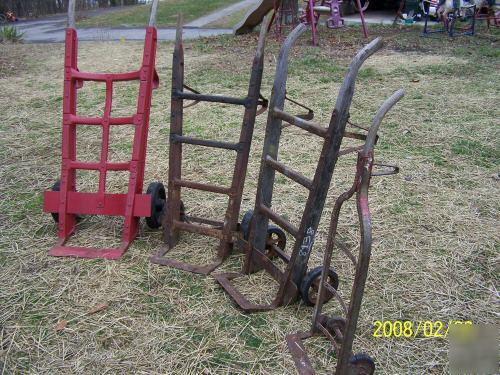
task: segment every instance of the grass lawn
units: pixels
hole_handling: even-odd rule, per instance
[[[157,23],[158,27],[175,26],[178,12],[182,14],[186,23],[224,7],[238,2],[238,0],[212,0],[208,1],[190,0],[160,0],[158,8],[157,19]],[[136,6],[128,6],[111,13],[105,13],[101,15],[83,19],[78,22],[78,27],[108,27],[131,26],[142,26],[146,25],[149,19],[150,5],[140,5]]]
[[[294,364],[285,342],[285,334],[309,328],[312,309],[299,303],[267,313],[243,315],[212,279],[150,264],[149,258],[161,246],[161,234],[142,225],[138,238],[120,261],[89,260],[47,257],[47,250],[56,243],[56,228],[50,216],[42,212],[42,193],[59,177],[64,45],[60,44],[0,45],[0,159],[0,368],[5,373],[57,373],[294,374]],[[370,29],[371,36],[380,35],[387,41],[384,49],[368,60],[359,75],[351,113],[352,122],[367,125],[383,100],[402,86],[407,95],[384,120],[375,152],[376,161],[399,165],[401,172],[395,176],[373,178],[370,193],[374,241],[372,258],[354,350],[374,356],[379,374],[439,374],[448,373],[448,339],[431,338],[374,338],[373,321],[382,320],[471,320],[476,323],[498,323],[499,185],[499,32],[482,29],[477,37],[421,39],[416,28],[403,29],[377,26]],[[306,34],[292,52],[288,93],[316,110],[315,122],[327,124],[349,60],[364,43],[359,28],[348,27],[340,31],[320,30],[321,48],[312,48]],[[186,42],[186,84],[205,93],[245,95],[257,34],[236,37],[229,36]],[[154,94],[145,181],[167,181],[171,59],[172,43],[160,43],[157,57],[161,86]],[[233,106],[200,104],[185,110],[185,134],[229,141],[238,139],[242,110]],[[137,68],[142,52],[142,43],[97,42],[80,44],[80,71],[123,71]],[[232,169],[233,154],[187,145],[183,157],[185,179],[227,185]],[[287,127],[283,132],[280,160],[311,177],[320,149],[319,138],[309,136],[297,128]],[[321,262],[334,197],[351,184],[355,155],[343,158],[336,169],[309,266],[314,267]],[[120,242],[121,220],[100,217],[84,217],[71,244],[113,246]],[[277,176],[273,207],[296,224],[307,193]],[[267,114],[257,118],[241,215],[253,206]],[[173,253],[179,258],[205,264],[215,254],[216,242],[201,236],[183,234]],[[185,190],[182,197],[189,214],[221,220],[226,199],[214,195]],[[256,301],[270,301],[278,286],[267,276],[259,272],[247,278],[242,289]],[[85,160],[96,159],[101,135],[95,127],[78,127],[78,158]],[[319,338],[306,344],[320,374],[332,373],[336,358],[325,341]],[[103,87],[98,83],[82,87],[79,100],[81,113],[97,114],[103,111]],[[344,208],[339,228],[343,242],[355,247],[358,237],[356,209],[353,203]],[[111,134],[111,160],[124,160],[129,155],[132,130],[122,125]],[[116,87],[115,115],[125,115],[133,110],[137,86],[123,84]],[[350,261],[336,252],[332,263],[340,277],[339,293],[349,296],[353,274]],[[279,45],[269,37],[262,93],[269,98]],[[243,257],[236,253],[220,269],[238,272]],[[80,175],[78,190],[95,190],[97,182],[87,175]],[[110,176],[110,188],[124,189],[123,176]],[[332,301],[326,305],[326,313],[340,314],[339,304]]]

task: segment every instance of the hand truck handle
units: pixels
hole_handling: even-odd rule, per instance
[[[389,110],[404,96],[405,92],[403,89],[400,89],[397,91],[383,103],[377,112],[368,131],[366,138],[365,144],[363,149],[363,153],[367,154],[373,150],[378,130],[383,119]]]
[[[76,27],[75,16],[75,10],[76,0],[69,0],[68,5],[68,15],[67,26],[74,29]]]
[[[153,0],[150,13],[149,24],[150,27],[156,27],[157,13],[158,4],[158,0]]]

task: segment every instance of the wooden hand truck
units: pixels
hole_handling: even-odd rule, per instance
[[[376,115],[369,130],[363,150],[358,153],[357,170],[352,187],[337,198],[331,217],[329,232],[322,266],[315,307],[312,320],[312,326],[310,332],[301,332],[287,335],[287,343],[300,375],[311,375],[315,373],[303,344],[303,340],[316,335],[322,335],[329,339],[337,354],[338,360],[335,375],[350,375],[373,374],[375,367],[374,361],[368,356],[364,354],[353,355],[352,347],[363,296],[368,270],[371,253],[372,235],[371,217],[368,202],[368,193],[371,176],[393,174],[398,172],[397,166],[390,170],[372,173],[372,169],[375,164],[373,151],[377,132],[382,120],[386,114],[404,95],[404,90],[399,90],[383,103]],[[337,233],[340,211],[344,203],[355,194],[360,228],[360,237],[359,253],[357,259],[348,248],[340,247],[352,262],[356,269],[353,286],[349,303],[349,308],[337,292],[338,278],[333,286],[326,280],[333,271],[330,267],[332,255]],[[334,295],[338,300],[347,318],[337,317],[331,317],[321,314],[326,294]]]
[[[342,84],[328,128],[289,114],[283,111],[286,89],[289,50],[299,37],[308,28],[303,24],[299,24],[289,35],[282,46],[278,62],[268,118],[255,205],[246,251],[246,257],[241,273],[223,273],[215,275],[216,279],[235,301],[240,308],[247,312],[270,310],[297,300],[300,294],[307,304],[313,305],[314,301],[310,300],[309,292],[314,280],[320,276],[314,269],[305,277],[309,258],[336,162],[339,156],[353,150],[339,150],[344,135],[359,139],[365,139],[363,134],[346,134],[345,130],[355,86],[355,80],[359,69],[364,61],[383,46],[381,39],[377,38],[362,49],[351,62],[348,72]],[[288,167],[278,160],[279,144],[283,120],[324,139],[322,150],[313,181]],[[272,210],[272,200],[275,175],[276,171],[308,189],[309,194],[299,229]],[[269,273],[279,284],[279,289],[272,304],[253,304],[233,285],[232,280],[262,269]],[[270,252],[265,250],[268,245],[267,228],[270,219],[296,239],[291,255],[286,254],[283,247],[272,244]],[[273,262],[279,258],[287,264],[284,272]]]
[[[65,32],[64,93],[63,106],[61,176],[50,191],[44,192],[44,212],[51,212],[58,225],[58,242],[48,253],[52,256],[71,256],[78,257],[116,259],[122,256],[136,236],[140,217],[147,217],[151,215],[151,196],[142,193],[151,102],[153,89],[157,88],[159,82],[155,67],[157,36],[155,24],[158,0],[153,1],[149,24],[146,31],[142,64],[139,70],[125,73],[91,73],[79,71],[77,64],[78,54],[78,40],[75,25],[75,0],[70,0],[68,8],[68,27]],[[124,225],[120,247],[107,249],[64,246],[75,230],[76,219],[77,215],[101,215],[124,216]],[[77,115],[78,91],[85,81],[105,82],[106,94],[103,117],[86,117]],[[140,81],[136,112],[128,117],[111,117],[113,84],[120,81]],[[135,126],[131,161],[116,163],[108,162],[110,126]],[[84,162],[77,160],[77,152],[76,132],[78,126],[99,126],[102,130],[102,142],[99,160],[94,162]],[[112,194],[106,192],[106,177],[108,171],[130,171],[127,194]],[[98,191],[94,193],[80,192],[76,190],[76,170],[92,170],[99,171],[99,184]]]
[[[265,39],[269,20],[266,16],[261,29],[257,49],[253,62],[247,97],[241,98],[201,94],[184,84],[184,55],[182,41],[182,24],[179,16],[177,27],[176,42],[173,56],[169,169],[168,192],[166,196],[166,210],[162,208],[165,201],[165,191],[161,185],[158,195],[153,200],[158,202],[156,226],[163,225],[165,245],[151,258],[151,262],[195,273],[208,274],[221,264],[230,253],[234,243],[240,236],[238,220],[251,143],[256,116],[267,109],[267,102],[260,93],[264,62]],[[245,107],[239,142],[235,143],[194,138],[183,134],[183,109],[196,103],[203,102],[224,103]],[[230,187],[224,187],[190,181],[181,177],[182,157],[182,144],[189,144],[235,151],[237,155]],[[181,230],[217,238],[220,241],[216,257],[212,263],[204,265],[189,264],[168,257],[167,253],[176,245]],[[220,222],[203,218],[185,215],[184,206],[181,200],[181,188],[186,188],[228,195],[229,200],[224,219]],[[187,105],[183,105],[185,100],[195,101]]]

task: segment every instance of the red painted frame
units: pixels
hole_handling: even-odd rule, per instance
[[[78,55],[78,42],[77,31],[73,28],[66,28],[65,45],[63,113],[62,130],[62,149],[60,186],[59,191],[45,191],[44,196],[44,212],[58,213],[58,243],[48,251],[50,256],[68,256],[92,258],[118,259],[124,254],[137,235],[139,218],[151,215],[151,196],[142,193],[151,102],[153,89],[158,88],[159,80],[155,67],[157,39],[156,27],[147,27],[146,32],[142,64],[139,70],[131,72],[113,74],[80,72],[77,67]],[[64,246],[74,232],[77,215],[108,215],[125,217],[121,245],[117,248],[92,248]],[[106,88],[106,96],[103,118],[77,116],[77,90],[82,87],[85,81],[105,82]],[[136,112],[131,117],[111,117],[113,86],[113,82],[140,81]],[[102,130],[102,142],[99,162],[84,162],[76,160],[76,126],[100,126]],[[135,127],[132,156],[128,162],[116,163],[108,162],[110,126],[130,125]],[[76,170],[94,170],[99,172],[99,187],[96,193],[76,192]],[[114,194],[106,192],[106,177],[108,171],[130,171],[127,194]]]

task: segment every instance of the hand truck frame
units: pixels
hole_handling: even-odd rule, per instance
[[[303,281],[309,280],[306,284],[312,282],[310,277],[305,277],[309,258],[331,180],[338,157],[344,154],[359,150],[359,148],[340,150],[341,143],[344,136],[360,139],[366,139],[363,134],[345,132],[351,102],[354,94],[355,80],[359,69],[364,61],[383,46],[379,37],[367,45],[354,57],[340,90],[328,128],[289,114],[283,111],[286,92],[286,84],[288,72],[288,55],[290,49],[307,27],[301,23],[289,35],[282,46],[278,61],[268,117],[265,139],[255,205],[251,222],[249,237],[245,251],[245,260],[241,273],[222,273],[214,276],[239,307],[246,312],[252,312],[270,310],[283,305],[287,305],[296,300],[302,294],[303,299],[313,306],[307,293],[300,293],[298,289],[310,289],[307,285],[302,285]],[[278,152],[283,120],[324,139],[321,155],[317,165],[313,181],[278,161]],[[308,189],[309,193],[299,229],[271,209],[274,181],[276,171]],[[279,284],[279,291],[271,304],[256,304],[249,301],[233,284],[232,280],[260,270],[264,268]],[[290,256],[279,246],[272,244],[270,251],[265,252],[268,244],[266,231],[270,219],[296,239]],[[288,264],[284,273],[271,261],[274,256]]]
[[[398,173],[398,168],[394,167],[390,170],[372,173],[374,162],[374,146],[377,132],[382,120],[387,113],[404,95],[404,90],[398,90],[389,98],[382,105],[375,116],[369,130],[363,150],[358,153],[357,169],[353,183],[350,189],[339,195],[336,201],[331,217],[330,225],[320,278],[318,294],[313,315],[311,330],[287,335],[286,340],[299,374],[304,375],[311,375],[315,373],[303,344],[304,340],[313,336],[322,335],[329,339],[338,356],[336,375],[353,374],[373,374],[375,366],[374,361],[368,356],[364,354],[352,355],[352,348],[368,272],[371,253],[372,239],[372,231],[371,218],[368,202],[368,193],[371,177]],[[337,244],[336,237],[341,208],[346,201],[352,198],[355,193],[360,230],[360,237],[359,254],[357,259],[347,247],[338,246],[352,262],[356,270],[348,309],[337,291],[338,284],[332,285],[327,282],[328,275],[332,272],[330,268],[334,245]],[[337,298],[347,318],[337,317],[330,318],[321,313],[327,292]]]
[[[157,254],[151,257],[150,262],[195,273],[208,274],[220,265],[230,253],[234,243],[241,237],[238,221],[250,149],[256,116],[267,109],[267,101],[260,93],[264,64],[264,50],[269,18],[265,18],[262,24],[257,48],[253,62],[248,92],[246,98],[239,98],[217,95],[204,95],[184,84],[184,56],[182,40],[182,21],[180,16],[177,23],[176,42],[173,57],[170,140],[168,182],[168,190],[166,202],[166,210],[158,209],[158,215],[163,217],[157,221],[162,223],[164,244]],[[183,108],[202,102],[233,104],[245,107],[239,142],[235,143],[208,140],[190,137],[183,134]],[[188,144],[236,151],[237,155],[232,179],[231,188],[189,181],[181,177],[183,144]],[[182,262],[167,256],[168,252],[176,246],[181,230],[220,239],[216,257],[211,264],[199,265]],[[186,188],[228,195],[229,200],[223,222],[185,215],[181,195],[181,188]],[[157,200],[160,208],[165,197],[164,189]],[[195,101],[185,106],[184,100]]]
[[[50,191],[44,192],[44,211],[51,213],[58,225],[58,242],[48,253],[52,256],[68,256],[92,258],[118,259],[124,254],[137,234],[140,217],[148,217],[151,213],[151,196],[142,193],[150,112],[152,95],[152,90],[158,87],[159,81],[155,66],[157,39],[157,33],[155,25],[158,0],[153,1],[149,23],[146,29],[142,65],[138,70],[125,73],[91,73],[78,71],[78,39],[75,27],[75,0],[70,0],[68,7],[68,27],[65,32],[64,88],[63,107],[61,176]],[[78,215],[99,215],[124,216],[124,226],[120,248],[90,248],[64,245],[76,230],[76,219]],[[106,86],[106,96],[103,117],[86,117],[77,115],[78,89],[82,87],[85,81],[104,82]],[[135,114],[128,117],[111,117],[113,86],[113,82],[139,81],[139,92]],[[108,162],[110,126],[135,126],[131,161],[115,163]],[[78,161],[76,150],[77,146],[76,131],[78,126],[100,126],[102,130],[102,141],[99,161],[91,162]],[[106,192],[106,177],[108,171],[130,171],[127,194],[114,194]],[[94,170],[99,172],[99,184],[98,191],[94,193],[80,192],[76,191],[76,170]]]

